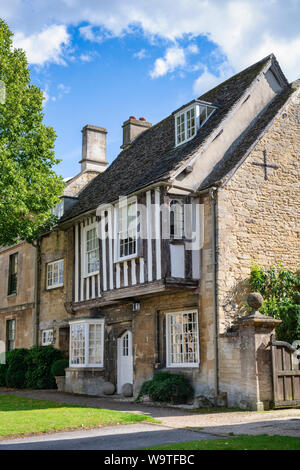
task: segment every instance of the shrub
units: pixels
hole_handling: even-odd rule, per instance
[[[281,320],[282,322],[276,329],[276,339],[291,343],[300,338],[300,271],[294,272],[286,269],[280,265],[275,267],[273,266],[268,269],[263,268],[254,262],[251,267],[251,271],[249,283],[252,290],[261,293],[264,299],[264,303],[260,310],[261,313]]]
[[[136,401],[139,402],[144,395],[147,395],[154,401],[173,403],[185,403],[189,397],[193,396],[193,390],[191,385],[183,374],[173,374],[169,372],[159,372],[150,380],[145,382],[142,386]]]
[[[0,364],[0,387],[5,387],[6,385],[6,376],[7,368],[7,364]]]
[[[27,365],[26,364],[26,358],[28,354],[28,349],[16,349],[11,351],[7,354],[6,361],[6,367],[5,382],[7,387],[18,388],[25,388],[26,384],[25,378]]]
[[[58,360],[62,358],[62,352],[50,345],[48,346],[35,346],[30,349],[28,355],[26,359],[27,364],[26,381],[26,386],[30,388],[39,389],[49,389],[56,388],[55,380],[51,372],[51,368],[53,363]]]
[[[69,368],[69,361],[65,359],[61,359],[54,362],[51,367],[51,373],[54,377],[57,376],[64,376],[65,374],[65,370],[68,366]]]

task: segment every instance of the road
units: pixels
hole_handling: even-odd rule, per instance
[[[163,425],[140,423],[142,424],[112,426],[89,430],[78,431],[47,434],[31,437],[0,441],[0,451],[5,450],[137,450],[153,446],[185,441],[216,439],[217,436],[206,433],[193,431],[185,429],[174,429]]]

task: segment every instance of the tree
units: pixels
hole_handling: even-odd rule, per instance
[[[56,219],[51,214],[51,210],[59,201],[58,197],[63,191],[63,180],[51,169],[60,161],[55,159],[54,146],[56,135],[52,128],[43,124],[42,104],[44,99],[42,91],[36,86],[30,83],[30,73],[24,50],[13,48],[12,41],[13,35],[4,21],[0,19],[0,79],[5,87],[5,102],[0,101],[0,245],[11,245],[21,240],[25,240],[32,243],[43,232],[49,229]]]
[[[264,303],[260,310],[261,313],[283,321],[276,329],[276,339],[292,343],[296,340],[300,340],[300,271],[293,272],[280,265],[276,267],[273,266],[268,269],[263,268],[254,262],[251,267],[250,281],[250,286],[252,290],[261,293],[264,299]]]

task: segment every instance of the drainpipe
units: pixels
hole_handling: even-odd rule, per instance
[[[39,328],[40,306],[40,299],[41,277],[41,239],[39,239],[32,245],[35,247],[36,251],[35,274],[35,297],[34,320],[34,334],[33,341],[34,345],[39,345]]]
[[[215,355],[214,359],[215,373],[215,396],[217,397],[219,394],[219,347],[218,343],[219,329],[217,297],[217,276],[218,264],[217,241],[217,225],[216,221],[217,205],[217,188],[212,188],[209,192],[211,198],[212,204],[212,250],[213,272],[213,299],[214,321],[214,335]]]

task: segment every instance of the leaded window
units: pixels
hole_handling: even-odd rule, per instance
[[[70,335],[70,366],[79,367],[103,367],[104,339],[104,320],[88,320],[86,321],[71,322],[70,326],[71,330]]]
[[[194,367],[199,365],[199,349],[198,326],[198,312],[195,310],[191,311],[177,312],[167,314],[167,367]]]
[[[90,275],[99,272],[99,244],[98,240],[96,227],[92,227],[94,228],[87,229],[85,233],[86,233],[86,275]]]
[[[47,289],[63,286],[64,266],[64,260],[59,260],[51,263],[47,264]]]
[[[118,238],[119,254],[119,258],[124,258],[136,255],[137,224],[137,207],[136,200],[127,204],[120,206],[118,210]]]

